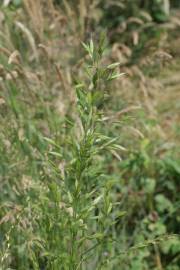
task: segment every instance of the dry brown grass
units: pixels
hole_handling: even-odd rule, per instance
[[[55,7],[52,0],[45,1],[23,0],[24,8],[20,13],[19,21],[15,21],[16,25],[23,34],[29,46],[28,52],[30,61],[38,61],[38,67],[34,70],[27,70],[23,67],[16,66],[15,71],[20,75],[25,74],[24,77],[28,80],[28,84],[33,83],[33,88],[38,89],[42,85],[45,92],[52,91],[56,97],[53,105],[61,115],[64,115],[68,109],[68,104],[72,105],[74,101],[72,86],[72,73],[80,74],[79,66],[72,63],[72,58],[76,59],[76,63],[81,61],[76,54],[80,44],[88,30],[88,21],[93,17],[97,10],[97,1],[91,1],[79,0],[78,5],[75,7],[65,0],[63,2],[62,9]],[[121,81],[116,83],[116,95],[121,97],[127,101],[127,108],[145,108],[148,114],[149,118],[155,118],[163,119],[157,131],[164,139],[168,134],[166,127],[169,122],[165,115],[171,115],[171,119],[174,124],[177,120],[177,116],[172,116],[172,113],[165,113],[160,116],[159,108],[164,104],[170,99],[176,104],[176,100],[179,80],[177,75],[173,75],[177,78],[172,77],[170,70],[172,63],[177,60],[171,57],[179,53],[178,49],[180,46],[178,41],[172,41],[172,45],[173,51],[169,50],[168,33],[162,35],[159,41],[152,41],[147,44],[147,55],[143,55],[138,64],[130,66],[128,64],[132,54],[132,49],[125,44],[118,42],[113,44],[110,56],[113,60],[121,62],[121,71],[127,74]],[[155,67],[158,63],[160,71],[166,68],[168,72],[165,77],[151,78],[144,75],[143,70],[148,66]],[[8,59],[14,58],[14,51],[16,51],[11,44],[10,35],[7,28],[0,33],[5,37],[7,35],[10,50],[1,47]],[[177,18],[173,17],[167,27],[172,27],[174,32],[179,26],[178,15]],[[135,21],[142,27],[143,23],[135,18],[129,18],[124,26],[123,32],[127,30],[127,25]],[[132,37],[133,43],[137,45],[139,41],[139,33],[132,32]],[[146,13],[142,14],[148,23],[152,20]],[[25,20],[24,11],[25,10],[29,20]],[[48,35],[44,35],[44,31],[47,31]],[[173,84],[171,88],[170,84]],[[171,137],[173,136],[171,131]]]
[[[27,13],[31,21],[33,29],[36,34],[41,41],[43,37],[44,27],[44,23],[43,12],[42,1],[38,0],[34,1],[35,0],[23,0],[24,6]]]

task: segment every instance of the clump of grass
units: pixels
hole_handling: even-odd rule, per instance
[[[60,264],[62,269],[85,269],[88,265],[96,269],[100,269],[106,258],[105,254],[108,253],[108,241],[112,240],[109,234],[109,229],[115,220],[111,215],[113,205],[109,195],[112,184],[106,178],[100,168],[98,160],[99,156],[106,150],[120,148],[117,143],[117,138],[109,138],[100,132],[103,119],[103,114],[99,107],[104,101],[105,94],[101,88],[101,84],[107,84],[112,80],[122,75],[115,71],[118,63],[112,64],[105,67],[101,65],[102,56],[105,49],[105,38],[101,37],[98,47],[95,47],[92,39],[88,45],[83,43],[84,49],[88,52],[90,64],[86,67],[87,80],[83,82],[76,80],[76,90],[79,134],[75,131],[77,123],[71,122],[73,132],[69,144],[69,152],[66,158],[63,155],[64,149],[51,139],[46,139],[55,149],[49,152],[50,155],[59,159],[64,168],[59,171],[55,163],[51,160],[52,167],[58,178],[49,183],[49,198],[52,205],[52,211],[45,210],[46,219],[46,230],[48,230],[47,222],[52,223],[50,231],[46,235],[51,235],[47,242],[50,249],[51,256],[46,256],[48,269],[59,269]],[[93,263],[88,262],[91,255],[94,258]]]
[[[92,40],[87,44],[83,45],[89,57],[85,69],[86,74],[84,82],[74,78],[76,94],[76,102],[77,114],[74,120],[70,119],[66,119],[65,127],[63,133],[67,133],[67,138],[63,142],[59,142],[55,139],[45,138],[44,143],[51,148],[42,158],[44,165],[44,171],[41,175],[43,182],[39,181],[36,183],[31,178],[23,177],[22,182],[26,186],[21,188],[21,202],[23,207],[18,207],[6,213],[1,222],[10,221],[9,231],[7,227],[2,254],[3,267],[14,267],[17,269],[23,269],[23,267],[37,269],[44,267],[47,269],[101,269],[102,265],[106,264],[110,255],[112,243],[112,237],[111,228],[114,224],[116,217],[113,212],[113,200],[110,195],[111,189],[114,183],[103,171],[101,158],[106,151],[118,151],[122,148],[117,144],[117,138],[109,137],[102,133],[102,126],[104,121],[103,112],[103,106],[106,94],[104,90],[112,80],[122,75],[116,72],[119,63],[103,66],[102,59],[105,48],[105,38],[102,36],[97,47]],[[25,144],[24,139],[20,137],[20,143]],[[12,218],[12,213],[16,214],[16,218]],[[119,216],[125,213],[118,213]],[[8,207],[4,205],[3,209]]]
[[[15,19],[8,17],[10,28],[3,27],[2,38],[0,77],[0,85],[2,96],[0,100],[1,121],[0,148],[0,184],[2,191],[0,198],[0,237],[1,241],[0,268],[5,269],[109,269],[137,270],[161,268],[168,270],[178,265],[178,241],[174,236],[165,238],[161,234],[178,233],[178,196],[177,191],[179,175],[179,164],[176,160],[175,147],[159,138],[154,140],[153,136],[158,126],[152,121],[141,112],[137,117],[145,127],[146,132],[139,132],[139,124],[133,112],[134,123],[131,128],[127,117],[123,115],[140,108],[140,106],[131,106],[124,108],[126,101],[139,104],[141,97],[135,90],[137,85],[136,80],[127,85],[122,97],[123,86],[119,92],[119,81],[113,85],[113,99],[106,105],[109,82],[119,76],[115,71],[119,63],[106,66],[101,58],[105,47],[104,39],[96,47],[92,41],[83,45],[87,53],[87,62],[83,71],[84,60],[81,54],[74,54],[69,48],[69,43],[74,52],[79,46],[79,36],[82,40],[87,30],[85,24],[92,29],[91,24],[86,22],[86,15],[75,16],[66,9],[67,17],[61,17],[56,10],[57,18],[48,24],[54,9],[49,9],[46,15],[42,5],[42,12],[33,9],[36,13],[41,12],[43,17],[42,31],[35,26],[38,15],[28,13],[31,20],[24,18],[24,9],[20,10]],[[147,105],[150,113],[151,106],[148,91],[151,88],[155,90],[139,68],[128,68],[124,71],[141,76],[144,99],[141,106]],[[59,99],[63,104],[63,112],[60,116],[53,110],[57,92],[61,94]],[[71,91],[72,69],[82,80],[74,78],[76,91]],[[123,148],[118,145],[119,140],[129,148],[121,157],[118,152]],[[163,159],[164,155],[172,150],[172,156]],[[88,16],[91,22],[90,9],[87,5]],[[59,43],[58,35],[65,45]],[[15,21],[16,29],[11,26]],[[67,96],[64,104],[62,97]],[[121,135],[118,140],[119,132],[121,127]],[[74,13],[74,8],[68,3]],[[62,36],[63,30],[67,35]],[[35,2],[27,0],[37,6]],[[158,101],[155,95],[154,102]],[[167,99],[166,94],[162,100]]]

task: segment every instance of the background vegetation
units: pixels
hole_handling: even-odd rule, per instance
[[[0,185],[0,269],[4,270],[45,269],[50,270],[67,269],[178,270],[180,261],[179,221],[179,189],[180,169],[179,146],[180,124],[179,109],[180,25],[179,1],[86,0],[62,1],[43,0],[1,1],[0,12]]]

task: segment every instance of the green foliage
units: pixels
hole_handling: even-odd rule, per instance
[[[96,44],[91,39],[89,43],[82,42],[85,52],[80,49],[79,39],[75,40],[77,32],[72,38],[67,30],[61,37],[65,45],[72,43],[73,51],[59,51],[55,56],[55,61],[61,60],[62,70],[57,64],[58,77],[55,73],[53,54],[59,45],[57,33],[50,35],[48,30],[44,37],[43,44],[55,41],[52,53],[48,46],[36,45],[38,59],[33,59],[29,41],[20,32],[13,28],[13,7],[9,13],[8,6],[4,30],[1,35],[0,76],[1,95],[0,100],[0,184],[1,188],[0,201],[0,269],[4,270],[9,269],[45,269],[49,270],[70,269],[108,269],[136,270],[153,269],[178,270],[180,244],[178,236],[179,230],[179,190],[180,167],[178,156],[178,147],[171,147],[169,141],[153,134],[153,129],[158,128],[158,116],[150,119],[143,108],[138,115],[129,113],[125,108],[125,117],[122,113],[124,106],[133,103],[132,96],[124,101],[120,95],[120,82],[116,80],[124,74],[119,72],[119,62],[111,63],[111,52],[102,34]],[[134,15],[145,22],[150,18],[139,10],[140,1],[128,1],[124,8],[120,1],[114,1],[105,12],[103,20],[98,24],[97,34],[105,21],[110,29],[114,29]],[[151,37],[160,38],[159,30],[154,29],[157,25],[153,24],[149,29],[141,32],[140,41],[135,47],[132,57],[142,57],[143,46]],[[117,38],[118,42],[130,40],[130,35],[140,27],[137,20],[130,21],[125,32]],[[57,92],[67,97],[63,113],[59,114],[53,105],[57,98]],[[138,95],[136,80],[134,78],[133,99]],[[26,19],[24,23],[25,34],[32,27]],[[19,58],[12,56],[14,48],[20,52]],[[130,136],[131,124],[135,130],[135,135]],[[148,10],[148,1],[144,1],[143,9]],[[144,135],[138,130],[139,126],[145,129]],[[34,37],[33,32],[28,32],[31,41]],[[45,56],[41,56],[40,47],[44,49]],[[59,17],[62,25],[66,19]],[[126,83],[126,92],[131,93]],[[72,3],[79,7],[75,1],[68,1]],[[68,84],[73,83],[73,91]],[[91,26],[91,17],[87,21]],[[68,62],[64,61],[68,53]],[[101,11],[105,8],[100,5]],[[172,107],[169,99],[168,104]],[[141,92],[138,103],[141,99]]]
[[[101,161],[98,166],[99,155],[107,149],[118,149],[117,139],[108,137],[101,133],[100,128],[102,120],[102,112],[98,110],[99,104],[103,103],[105,93],[101,85],[107,86],[108,82],[122,75],[115,72],[118,63],[109,65],[105,67],[101,65],[101,60],[105,47],[105,40],[103,35],[100,40],[99,45],[95,47],[92,39],[89,44],[83,44],[90,57],[90,62],[86,68],[87,77],[87,81],[83,82],[76,81],[77,108],[79,116],[79,126],[81,133],[77,138],[75,127],[76,123],[71,123],[72,128],[67,141],[68,150],[65,153],[63,147],[51,139],[45,138],[46,142],[50,143],[52,149],[47,153],[48,159],[43,161],[45,168],[41,167],[44,171],[44,180],[42,185],[40,181],[34,186],[30,187],[27,198],[20,190],[21,199],[16,198],[23,204],[23,208],[14,220],[14,225],[4,227],[7,237],[7,246],[2,254],[3,265],[9,267],[11,266],[20,269],[33,267],[33,269],[40,269],[41,265],[46,265],[46,269],[59,269],[59,264],[62,269],[80,269],[84,264],[88,266],[89,256],[95,256],[94,264],[96,268],[100,268],[106,261],[106,257],[103,259],[103,254],[108,248],[108,242],[112,241],[109,231],[114,222],[116,216],[113,217],[111,213],[114,206],[109,194],[111,190],[111,180],[104,175],[101,166]],[[32,126],[26,126],[25,140],[21,138],[19,140],[21,151],[31,159],[31,146],[27,143],[29,128],[32,135],[28,138],[33,145],[33,133],[35,133],[36,140],[41,140],[42,146],[40,149],[40,143],[36,141],[40,152],[43,154],[43,144],[42,137],[38,138],[36,131]],[[21,108],[17,101],[17,90],[12,88],[15,86],[9,83],[8,87],[15,92],[10,97],[10,105],[15,116],[18,119],[21,113]],[[28,219],[31,225],[26,230],[21,226],[21,222],[30,209],[31,214]],[[9,252],[19,259],[12,262],[8,260]],[[57,164],[58,160],[66,167],[60,171]],[[51,171],[46,175],[45,170]],[[7,210],[5,205],[3,212]],[[121,212],[119,216],[124,215]],[[41,255],[39,259],[39,252]]]
[[[54,175],[59,176],[57,180],[49,183],[49,203],[53,203],[55,210],[50,213],[45,207],[43,215],[45,219],[41,225],[45,230],[43,240],[46,236],[51,235],[46,241],[49,247],[46,257],[47,265],[47,269],[59,269],[59,263],[62,269],[81,269],[85,264],[88,268],[89,255],[94,257],[94,268],[99,269],[105,260],[102,255],[108,247],[107,244],[112,238],[107,234],[114,222],[111,215],[113,204],[109,196],[110,190],[110,183],[103,174],[96,161],[94,160],[98,160],[98,155],[106,149],[119,146],[115,144],[116,139],[108,138],[99,132],[100,124],[102,120],[101,114],[98,110],[98,106],[102,101],[104,93],[102,91],[101,84],[113,79],[121,74],[115,73],[116,64],[105,67],[101,67],[101,60],[104,49],[104,36],[100,40],[98,47],[95,47],[92,39],[89,44],[83,44],[90,57],[90,63],[86,69],[88,80],[87,82],[77,81],[76,84],[77,106],[79,116],[81,131],[80,138],[75,138],[75,131],[70,139],[69,152],[67,159],[64,160],[65,164],[65,174],[57,173],[58,169],[53,161],[50,162],[56,171]],[[58,149],[50,153],[62,161],[63,151],[54,141],[48,141]]]

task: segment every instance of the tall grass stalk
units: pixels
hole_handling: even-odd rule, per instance
[[[62,233],[62,239],[58,239],[58,244],[61,251],[53,262],[50,263],[52,269],[62,269],[71,269],[75,270],[82,269],[87,269],[88,261],[89,256],[94,256],[94,266],[90,264],[89,267],[96,267],[95,269],[100,269],[107,246],[108,232],[109,227],[113,222],[108,218],[113,206],[109,196],[109,190],[110,186],[104,180],[103,172],[99,169],[98,158],[104,151],[112,148],[120,149],[116,142],[118,138],[110,138],[101,133],[101,124],[103,120],[103,112],[99,108],[103,105],[105,94],[102,88],[112,80],[122,75],[115,71],[119,64],[117,63],[106,66],[102,66],[101,60],[105,49],[105,38],[102,36],[97,47],[92,40],[87,44],[82,43],[89,56],[89,62],[85,69],[87,76],[87,80],[83,81],[75,80],[75,85],[77,101],[78,123],[71,123],[73,130],[69,150],[69,156],[64,160],[65,166],[64,172],[60,176],[59,182],[54,181],[50,185],[51,198],[56,202],[57,211],[57,215],[61,221],[59,229]],[[46,138],[56,149],[50,152],[52,156],[59,157],[62,163],[63,157],[63,148],[51,140]],[[59,268],[55,267],[57,259]],[[80,134],[76,136],[77,128]],[[58,171],[55,164],[52,166]],[[96,184],[101,181],[100,185]],[[96,254],[95,250],[99,251]]]

